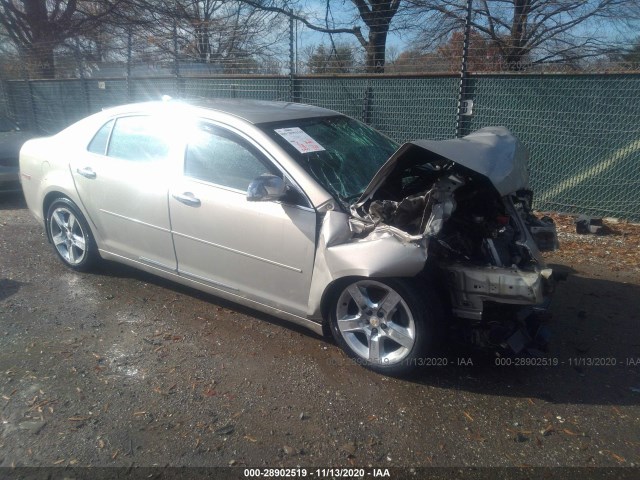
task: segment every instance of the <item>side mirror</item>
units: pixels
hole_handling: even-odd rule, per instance
[[[281,199],[286,193],[287,188],[285,182],[282,178],[268,174],[264,174],[252,181],[248,188],[246,196],[248,201],[271,201]]]

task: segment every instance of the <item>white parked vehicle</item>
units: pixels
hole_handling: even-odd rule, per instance
[[[532,216],[525,149],[504,127],[484,128],[464,138],[444,141],[416,141],[400,146],[372,128],[336,112],[302,104],[230,100],[189,103],[170,101],[121,106],[95,114],[51,137],[29,140],[22,149],[19,163],[27,205],[45,229],[57,255],[69,268],[85,271],[102,258],[121,262],[291,321],[320,333],[330,331],[347,354],[375,371],[391,374],[406,373],[453,336],[476,345],[522,353],[540,342],[539,325],[529,313],[546,305],[553,277],[540,256],[540,248],[554,248],[556,241],[554,224]]]

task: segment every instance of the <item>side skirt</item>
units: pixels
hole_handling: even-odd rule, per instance
[[[285,320],[309,329],[319,335],[323,335],[323,330],[322,323],[298,316],[244,297],[240,294],[237,294],[199,281],[179,274],[172,270],[165,269],[161,267],[138,261],[100,249],[99,251],[102,258],[131,266],[138,269],[195,289],[209,293],[216,296]]]

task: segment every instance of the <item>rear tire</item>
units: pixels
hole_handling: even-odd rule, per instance
[[[342,285],[333,297],[330,315],[330,325],[333,336],[342,349],[357,363],[377,372],[396,376],[408,374],[418,366],[429,364],[424,358],[435,353],[441,344],[442,323],[444,319],[442,307],[437,297],[427,288],[419,293],[417,287],[422,284],[399,279],[372,279],[365,278],[353,280]]]
[[[87,271],[94,267],[99,259],[98,250],[91,231],[85,218],[76,205],[70,200],[66,198],[60,198],[53,201],[47,212],[47,232],[58,258],[68,267],[77,271]]]

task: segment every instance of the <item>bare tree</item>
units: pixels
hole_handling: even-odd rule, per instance
[[[254,73],[262,70],[262,65],[268,65],[269,71],[274,69],[274,58],[278,53],[274,49],[286,33],[286,29],[280,28],[279,21],[273,13],[265,11],[235,0],[132,0],[141,6],[146,23],[144,31],[135,35],[134,50],[145,50],[145,56],[154,55],[158,58],[168,57],[191,63],[209,64],[218,71],[229,73]]]
[[[366,41],[359,39],[366,52],[366,66],[368,72],[383,73],[385,65],[385,53],[388,34],[391,26],[391,22],[401,6],[401,0],[351,0],[358,10],[360,17],[367,27],[368,31],[368,37]]]
[[[356,66],[356,58],[353,47],[347,44],[339,43],[328,47],[323,44],[316,46],[310,46],[307,50],[306,54],[307,58],[306,63],[309,72],[315,74],[329,74],[352,73]]]
[[[302,23],[307,27],[313,30],[331,35],[338,34],[353,34],[366,52],[366,60],[365,67],[367,72],[376,73],[383,73],[385,65],[385,53],[387,38],[390,31],[392,21],[399,11],[404,0],[349,0],[357,10],[356,21],[362,21],[366,30],[366,35],[362,33],[363,28],[359,25],[348,27],[342,27],[330,26],[328,21],[329,13],[331,7],[330,0],[326,0],[325,26],[321,26],[308,18],[304,11],[294,11],[287,1],[271,0],[239,0],[245,3],[265,10],[286,15]]]
[[[617,59],[615,60],[623,62],[628,65],[629,65],[630,69],[636,70],[640,70],[640,38],[635,43],[626,49],[619,56],[619,60]]]
[[[28,64],[34,71],[36,75],[42,78],[53,78],[55,74],[54,50],[68,39],[76,37],[96,26],[101,21],[124,6],[124,1],[118,0],[0,0],[0,24],[3,28],[2,32],[10,41],[20,53],[24,54]]]
[[[628,26],[630,21],[639,19],[640,9],[636,0],[473,0],[472,28],[487,38],[498,50],[507,70],[521,71],[531,65],[565,62],[572,62],[606,53],[611,47],[610,37],[615,33],[615,29]],[[431,44],[433,40],[445,38],[455,30],[460,30],[466,15],[467,0],[406,0],[418,11],[430,16],[432,29],[425,29],[422,35],[422,44]]]

